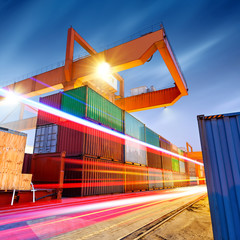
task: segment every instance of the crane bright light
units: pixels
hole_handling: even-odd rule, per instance
[[[103,79],[109,79],[111,76],[111,69],[110,65],[106,62],[103,62],[99,64],[97,68],[97,72],[98,76],[102,78]]]

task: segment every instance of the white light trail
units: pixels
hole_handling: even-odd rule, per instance
[[[29,99],[15,94],[15,101],[21,102],[25,104],[45,112],[47,112],[54,115],[59,117],[64,118],[73,122],[89,127],[106,133],[120,138],[126,140],[128,140],[155,150],[181,159],[203,166],[203,163],[201,163],[197,161],[183,156],[164,149],[159,147],[154,146],[149,144],[133,138],[118,132],[113,131],[104,127],[88,121],[84,119],[77,117],[62,111],[51,107],[41,103],[33,101]],[[3,97],[7,97],[9,93],[7,90],[0,88],[0,93]]]

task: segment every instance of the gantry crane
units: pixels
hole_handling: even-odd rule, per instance
[[[188,91],[187,86],[172,50],[168,41],[163,27],[153,32],[150,32],[137,38],[98,53],[71,27],[68,31],[65,65],[50,71],[34,76],[4,87],[4,88],[22,95],[26,97],[32,97],[60,89],[69,90],[84,85],[88,85],[121,108],[129,112],[135,112],[155,108],[164,107],[172,105],[182,97],[188,95]],[[124,97],[124,79],[117,73],[121,71],[139,66],[147,62],[157,50],[159,51],[175,83],[174,87],[169,88],[128,97]],[[99,81],[95,81],[96,77],[96,67],[103,62],[110,64],[112,76],[120,83],[119,95],[114,95],[117,91],[100,81],[101,85],[99,88]],[[75,41],[90,54],[82,59],[73,60],[74,45]]]

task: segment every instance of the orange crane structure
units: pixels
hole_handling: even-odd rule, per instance
[[[79,87],[83,85],[88,85],[92,88],[124,110],[131,112],[141,111],[155,108],[164,107],[172,105],[182,97],[188,95],[188,91],[187,86],[172,50],[166,36],[164,28],[160,27],[156,31],[147,33],[137,38],[114,47],[108,49],[98,53],[71,27],[68,30],[65,65],[61,67],[34,76],[4,87],[5,89],[27,97],[31,97],[62,89],[67,90]],[[175,83],[174,87],[169,88],[128,97],[124,97],[124,79],[117,73],[124,70],[136,67],[146,63],[156,51],[159,51]],[[113,88],[108,84],[100,79],[96,74],[97,66],[102,63],[109,63],[111,74],[115,80],[119,82],[119,95],[116,95],[117,90]],[[89,55],[77,60],[73,60],[74,46],[75,41],[89,53]]]

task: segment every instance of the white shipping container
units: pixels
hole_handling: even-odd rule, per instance
[[[148,88],[146,86],[142,86],[140,87],[139,87],[131,89],[131,96],[139,95],[140,94],[147,93]]]
[[[147,166],[147,160],[146,147],[145,147],[141,145],[128,140],[126,140],[125,143],[125,162],[130,162],[139,164]]]
[[[185,173],[186,169],[185,171],[185,162],[181,161],[179,161],[180,174],[181,173]]]

